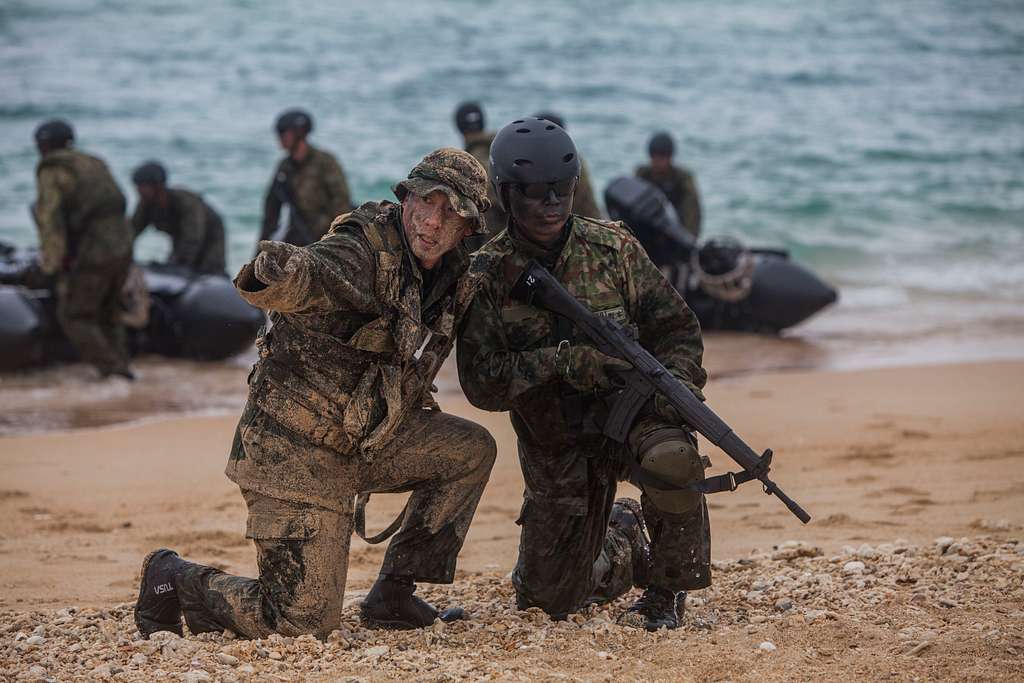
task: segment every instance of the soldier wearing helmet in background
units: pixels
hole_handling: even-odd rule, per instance
[[[464,102],[457,107],[454,117],[456,127],[464,138],[464,149],[474,157],[485,169],[489,169],[489,156],[491,143],[495,134],[485,130],[485,115],[478,102]],[[490,237],[498,233],[505,228],[507,216],[500,206],[493,194],[493,189],[488,182],[488,196],[491,206],[486,215],[486,235],[471,240],[471,249],[478,248]]]
[[[260,579],[238,577],[184,560],[170,550],[156,550],[145,559],[135,621],[144,638],[161,629],[181,633],[182,614],[192,633],[229,629],[248,638],[313,634],[322,638],[340,627],[352,528],[365,538],[363,510],[368,492],[412,492],[398,524],[369,542],[383,540],[395,527],[378,579],[361,606],[360,617],[371,628],[419,628],[459,614],[439,611],[414,595],[415,582],[452,583],[458,554],[497,453],[493,438],[478,424],[440,411],[431,396],[432,384],[450,349],[477,280],[466,276],[468,257],[462,239],[483,230],[483,215],[488,207],[485,170],[466,152],[446,147],[428,154],[394,190],[400,202],[367,203],[335,220],[327,237],[305,248],[278,242],[261,242],[258,257],[242,269],[234,282],[243,299],[270,312],[272,327],[257,340],[259,358],[249,378],[250,394],[233,441],[226,474],[239,486],[249,509],[247,535],[256,545]]]
[[[581,165],[574,144],[562,128],[533,117],[512,122],[497,134],[491,148],[491,178],[500,202],[510,215],[508,230],[475,253],[469,274],[483,278],[459,335],[458,368],[463,390],[472,404],[484,410],[511,411],[526,488],[519,524],[522,528],[518,561],[512,579],[520,609],[537,606],[558,619],[589,604],[609,602],[637,585],[646,590],[619,621],[646,629],[677,628],[685,591],[710,585],[710,529],[702,493],[658,490],[643,484],[642,504],[629,498],[615,499],[617,483],[631,473],[632,463],[679,487],[704,479],[704,466],[691,431],[666,402],[653,400],[641,412],[623,446],[606,439],[600,431],[608,409],[604,400],[614,390],[615,372],[629,366],[598,351],[566,319],[511,297],[512,284],[531,258],[540,262],[586,307],[635,328],[639,342],[699,396],[707,376],[701,366],[703,344],[697,319],[624,225],[570,214]]]
[[[695,238],[699,236],[701,227],[702,215],[699,193],[694,176],[688,169],[673,165],[674,143],[669,133],[660,132],[651,137],[649,144],[650,165],[638,166],[635,172],[636,176],[650,182],[661,189],[675,209],[682,224]]]
[[[158,161],[148,161],[134,170],[132,178],[139,196],[139,201],[131,221],[136,237],[149,225],[169,235],[172,241],[172,250],[167,262],[174,265],[185,266],[199,273],[223,274],[225,270],[225,236],[222,220],[218,213],[197,194],[181,187],[167,188],[167,171]]]
[[[589,176],[589,171],[586,163],[581,156],[580,161],[581,166],[579,180],[573,199],[572,213],[581,216],[595,218],[602,218],[603,214],[598,206]],[[534,115],[535,117],[548,120],[565,129],[564,119],[553,112],[542,112]]]
[[[125,198],[105,163],[98,158],[73,149],[74,134],[70,124],[61,120],[51,120],[40,125],[35,132],[35,140],[40,156],[37,172],[38,196],[33,211],[40,238],[41,269],[44,273],[57,276],[57,320],[82,360],[93,365],[103,377],[113,375],[134,379],[127,353],[121,316],[121,291],[132,263],[133,236],[125,216]]]
[[[325,235],[335,217],[352,209],[348,185],[343,170],[334,156],[311,145],[307,139],[314,126],[311,116],[303,110],[295,109],[283,112],[277,119],[275,126],[280,145],[287,155],[278,165],[266,194],[260,240],[277,240],[300,246],[312,243]],[[287,209],[287,215],[282,217],[282,209]]]

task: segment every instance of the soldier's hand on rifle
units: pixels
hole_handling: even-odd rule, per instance
[[[589,345],[572,345],[565,343],[556,350],[555,363],[563,379],[578,391],[585,392],[610,390],[615,384],[615,371],[631,370],[632,366],[624,361],[612,357]]]
[[[263,240],[258,243],[259,252],[254,262],[254,274],[259,281],[268,285],[281,282],[289,278],[298,269],[300,261],[306,256],[301,248],[287,243],[267,240]]]

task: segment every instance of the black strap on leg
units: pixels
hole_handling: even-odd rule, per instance
[[[666,481],[652,472],[644,469],[632,458],[628,458],[631,482],[663,491],[692,491],[704,494],[710,494],[736,490],[739,485],[755,479],[755,475],[745,470],[738,473],[729,472],[685,485],[680,485]]]
[[[371,537],[367,537],[365,526],[365,509],[371,495],[369,492],[359,493],[356,499],[354,511],[354,528],[357,535],[368,544],[378,544],[390,538],[401,526],[407,510],[408,502],[396,519],[385,529],[381,532]]]

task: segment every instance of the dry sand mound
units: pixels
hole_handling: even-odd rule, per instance
[[[538,610],[516,611],[508,578],[496,573],[462,574],[453,586],[421,588],[423,595],[441,605],[461,602],[472,618],[413,632],[372,632],[357,626],[354,598],[346,611],[346,626],[323,643],[311,637],[243,641],[228,633],[181,638],[165,632],[141,641],[133,623],[130,603],[100,610],[68,608],[53,612],[3,612],[0,616],[1,673],[9,680],[225,681],[454,680],[836,680],[1018,680],[1024,661],[1024,540],[941,538],[924,548],[900,540],[876,546],[845,547],[839,555],[826,556],[817,548],[796,541],[734,561],[716,562],[715,586],[687,599],[686,624],[680,630],[648,633],[616,625],[615,620],[634,595],[555,623]]]

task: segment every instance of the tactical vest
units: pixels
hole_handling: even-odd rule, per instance
[[[397,205],[368,203],[333,220],[328,236],[344,231],[359,231],[375,254],[376,277],[373,287],[377,308],[374,316],[345,339],[302,325],[301,316],[274,314],[274,328],[259,342],[261,361],[254,374],[252,396],[258,407],[280,423],[310,440],[342,452],[355,452],[368,461],[391,440],[406,415],[431,403],[430,389],[443,362],[454,346],[457,319],[465,312],[479,278],[462,278],[453,292],[431,307],[431,319],[424,322],[420,291],[401,233]],[[287,365],[275,360],[275,356],[301,358],[301,375]],[[316,344],[321,364],[308,355],[312,344]],[[332,377],[326,363],[340,370]]]
[[[63,205],[68,228],[72,235],[80,235],[86,231],[93,220],[110,216],[124,216],[126,204],[125,197],[118,187],[106,164],[100,159],[72,149],[64,149],[50,152],[40,160],[36,174],[44,168],[55,167],[62,168],[70,172],[75,179],[74,189],[70,196],[65,197]]]

